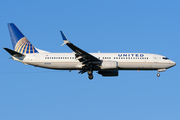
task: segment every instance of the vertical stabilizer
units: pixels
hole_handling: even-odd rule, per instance
[[[16,26],[14,23],[8,23],[9,32],[10,34],[13,47],[14,51],[21,53],[27,54],[32,53],[38,53],[38,52],[35,48],[28,40],[23,34]]]

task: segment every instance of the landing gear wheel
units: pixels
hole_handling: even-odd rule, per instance
[[[157,77],[160,77],[160,75],[161,74],[157,73]]]
[[[91,81],[93,79],[93,75],[90,75],[88,76]]]

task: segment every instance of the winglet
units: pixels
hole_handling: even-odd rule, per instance
[[[60,31],[62,38],[64,42],[61,46],[66,45],[64,44],[70,43],[62,31]]]
[[[61,30],[60,32],[62,36],[63,40],[67,40],[67,39],[63,32]]]

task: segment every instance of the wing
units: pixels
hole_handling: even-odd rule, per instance
[[[68,40],[62,31],[59,32],[61,33],[64,43],[63,42],[62,46],[66,44],[67,46],[73,50],[76,54],[75,55],[76,59],[77,59],[84,64],[88,64],[86,63],[90,64],[94,64],[99,65],[101,62],[101,60],[94,56],[88,53],[74,45],[70,42]]]

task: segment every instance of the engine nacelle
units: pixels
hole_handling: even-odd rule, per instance
[[[111,70],[117,70],[118,68],[118,62],[114,61],[102,61],[101,65],[101,69],[106,70],[110,69]]]
[[[98,74],[101,74],[103,76],[118,76],[118,70],[110,70],[108,71],[98,71]]]

